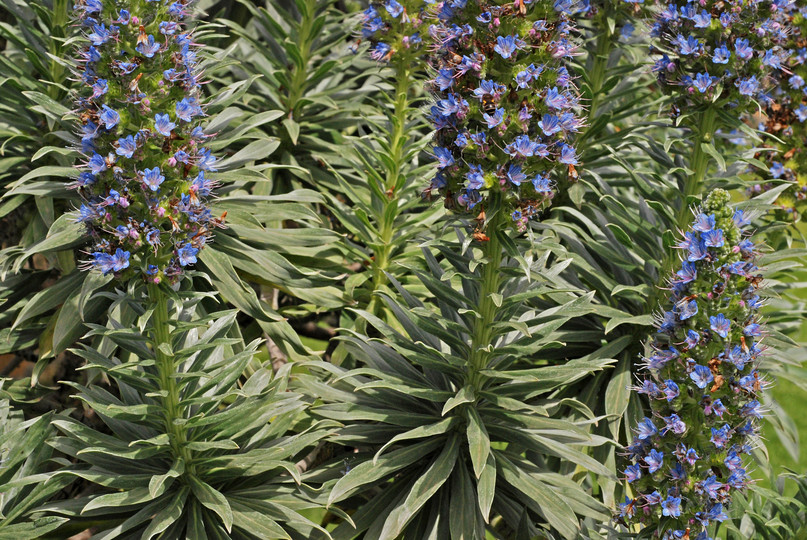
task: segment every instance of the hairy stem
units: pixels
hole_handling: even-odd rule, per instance
[[[498,292],[500,284],[500,269],[503,257],[502,248],[498,236],[502,221],[502,212],[499,208],[493,215],[489,216],[486,233],[489,239],[483,243],[482,248],[484,259],[481,271],[481,279],[477,309],[477,317],[474,321],[469,362],[469,383],[475,387],[479,384],[479,372],[485,368],[488,362],[489,353],[486,349],[490,346],[493,332],[493,327],[498,309],[493,297]],[[498,193],[491,192],[491,203]],[[491,207],[496,208],[495,202]]]
[[[175,370],[170,333],[170,319],[168,313],[168,298],[158,285],[149,285],[149,297],[154,309],[152,318],[153,342],[164,416],[165,427],[174,456],[180,458],[184,463],[186,471],[193,472],[192,456],[186,445],[187,441],[185,427],[176,422],[184,419],[180,407],[179,389],[175,376]]]

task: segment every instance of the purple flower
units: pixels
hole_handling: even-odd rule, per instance
[[[707,247],[722,247],[724,244],[723,230],[718,229],[706,232],[702,236],[704,243]]]
[[[669,431],[679,435],[683,434],[686,430],[686,425],[677,414],[674,413],[669,416],[663,418],[666,424],[663,430],[662,435],[666,434]]]

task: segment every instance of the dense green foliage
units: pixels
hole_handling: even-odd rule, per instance
[[[434,83],[438,70],[461,62],[446,49],[436,64],[431,40],[452,25],[429,32],[443,6],[415,0],[372,2],[384,31],[366,32],[368,3],[327,0],[200,0],[184,8],[193,11],[206,135],[218,161],[209,175],[219,185],[206,203],[224,222],[175,286],[118,274],[80,271],[93,245],[76,219],[82,199],[72,188],[78,164],[85,163],[76,98],[84,92],[74,59],[88,33],[72,23],[90,0],[3,0],[0,10],[0,505],[0,539],[58,539],[89,531],[94,539],[509,539],[644,538],[654,532],[621,521],[619,504],[638,495],[625,479],[626,451],[642,418],[661,408],[635,389],[669,293],[669,280],[687,252],[677,247],[697,208],[715,188],[723,188],[750,217],[765,281],[760,283],[765,350],[758,368],[775,388],[762,396],[766,439],[754,438],[748,471],[756,480],[723,506],[728,519],[709,528],[709,538],[802,538],[807,511],[807,471],[783,470],[783,455],[798,463],[800,403],[807,391],[806,231],[792,196],[804,184],[803,155],[778,158],[792,147],[779,128],[755,129],[777,117],[794,123],[797,94],[787,91],[788,114],[766,103],[767,117],[750,105],[733,108],[738,89],[699,95],[688,107],[650,72],[659,55],[648,55],[650,27],[663,5],[612,0],[580,4],[469,1],[463,24],[475,24],[483,5],[512,20],[501,27],[523,35],[537,24],[542,9],[563,11],[556,41],[533,36],[543,49],[529,61],[556,59],[540,83],[555,87],[567,68],[579,126],[550,136],[551,193],[519,227],[512,213],[538,190],[512,182],[504,196],[494,186],[507,174],[503,147],[479,157],[487,169],[484,203],[456,211],[467,168],[454,170],[449,191],[429,188],[436,171],[434,145],[450,145],[444,129],[432,144],[435,101],[447,97]],[[543,104],[547,88],[503,94],[501,104],[514,117],[527,101],[538,122],[554,111]],[[493,43],[465,42],[461,51],[492,54],[490,74],[513,77],[529,67],[494,51]],[[464,125],[477,127],[495,108],[465,79],[456,82],[474,111]],[[520,134],[543,138],[527,120],[496,133],[504,142]],[[102,0],[105,9],[151,9],[147,1]],[[786,164],[787,174],[769,172],[776,161]],[[559,156],[568,144],[578,164]],[[575,55],[557,53],[564,39]],[[779,378],[789,382],[780,395],[774,385]],[[715,18],[710,36],[725,33]],[[646,476],[644,492],[661,481]]]

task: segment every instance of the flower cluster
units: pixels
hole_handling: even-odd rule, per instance
[[[775,76],[775,83],[770,93],[770,99],[765,100],[765,120],[758,128],[774,135],[784,143],[776,147],[781,152],[762,152],[757,157],[768,163],[768,170],[756,170],[757,175],[767,180],[787,181],[793,184],[777,198],[776,205],[779,209],[776,216],[779,221],[798,220],[801,213],[807,210],[807,176],[796,171],[807,170],[807,64],[807,7],[797,7],[793,4],[787,4],[777,11],[782,26],[789,29],[786,41],[782,43],[785,59]],[[753,196],[773,188],[777,183],[766,181],[748,188],[748,195]]]
[[[424,21],[428,4],[422,0],[386,0],[384,1],[373,1],[363,13],[362,24],[362,38],[370,40],[372,45],[370,54],[373,59],[379,61],[388,61],[397,53],[403,50],[419,51],[423,46],[426,33]]]
[[[468,210],[486,206],[484,192],[491,190],[503,191],[507,210],[519,229],[523,229],[528,218],[546,206],[553,196],[555,171],[559,165],[576,179],[577,154],[570,138],[581,126],[581,119],[574,113],[578,106],[577,94],[563,60],[571,56],[575,50],[569,38],[572,27],[568,20],[575,6],[567,0],[504,1],[499,3],[486,0],[446,0],[437,5],[437,22],[429,30],[435,45],[432,60],[436,76],[429,82],[435,98],[430,117],[436,130],[434,152],[438,170],[424,196],[431,197],[435,192],[444,195],[447,207]]]
[[[762,413],[759,397],[765,383],[758,370],[764,333],[758,314],[762,301],[757,293],[761,278],[755,265],[756,247],[743,229],[750,219],[741,211],[732,212],[727,191],[715,190],[709,195],[679,247],[684,255],[681,267],[671,279],[671,309],[660,317],[659,329],[652,343],[652,354],[644,360],[648,375],[634,390],[649,397],[653,418],[644,418],[635,429],[636,437],[626,450],[631,463],[624,471],[626,481],[637,495],[620,505],[620,521],[636,520],[664,539],[682,538],[687,530],[693,539],[707,540],[710,525],[727,519],[726,511],[734,491],[743,489],[749,481],[742,457],[750,452]]]
[[[188,15],[188,1],[133,0],[123,9],[117,10],[118,1],[79,0],[74,12],[85,37],[76,65],[87,92],[78,98],[82,155],[86,156],[74,185],[83,201],[78,220],[86,224],[94,244],[86,266],[121,277],[140,273],[150,282],[177,281],[186,267],[196,262],[198,253],[210,239],[212,227],[222,223],[213,217],[205,202],[215,184],[208,174],[216,169],[216,159],[204,145],[208,137],[198,122],[205,114],[201,105],[197,45],[182,23]]]
[[[777,14],[787,0],[760,1],[730,0],[706,0],[699,2],[675,0],[666,5],[659,14],[652,33],[657,39],[655,44],[662,56],[655,64],[654,69],[662,86],[677,97],[677,106],[724,100],[728,103],[750,103],[751,99],[762,100],[770,83],[770,75],[781,68],[787,57],[786,51],[778,44],[786,37],[787,27],[782,24]]]

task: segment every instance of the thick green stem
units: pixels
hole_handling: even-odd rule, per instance
[[[308,74],[308,66],[311,56],[311,48],[316,36],[313,35],[313,25],[316,18],[316,3],[310,0],[305,0],[305,10],[302,14],[298,34],[299,38],[297,44],[300,56],[300,64],[295,66],[292,71],[291,83],[288,96],[287,107],[287,112],[293,116],[297,113],[296,108],[304,93]]]
[[[500,284],[500,273],[503,254],[498,235],[502,220],[502,213],[500,208],[495,214],[491,216],[487,225],[486,235],[490,238],[481,245],[484,258],[482,265],[480,288],[477,309],[477,317],[474,321],[469,362],[469,372],[468,383],[476,388],[479,383],[479,372],[487,366],[489,354],[487,349],[491,344],[494,324],[498,308],[494,296],[498,293]],[[491,201],[495,198],[492,192]]]
[[[179,389],[177,383],[173,355],[168,353],[173,351],[170,335],[170,321],[168,313],[168,298],[158,285],[149,285],[149,297],[154,309],[152,319],[153,341],[159,385],[163,407],[165,427],[174,456],[184,462],[186,471],[193,472],[193,467],[190,450],[186,446],[187,440],[184,426],[176,422],[184,420],[180,407]]]
[[[710,106],[703,113],[699,121],[689,166],[693,173],[686,178],[683,188],[681,207],[676,218],[676,224],[679,229],[685,230],[692,218],[689,208],[689,199],[699,193],[702,189],[709,161],[709,154],[703,150],[703,145],[712,141],[716,127],[716,109]],[[677,252],[674,246],[670,246],[666,251],[661,269],[660,280],[665,280],[671,274],[678,257]],[[653,310],[657,308],[660,300],[667,291],[657,286],[655,293],[651,295],[649,307]]]
[[[392,253],[394,248],[393,241],[398,210],[400,193],[402,186],[401,172],[404,166],[405,151],[409,137],[406,128],[410,106],[409,91],[411,84],[411,65],[407,59],[403,58],[394,64],[396,81],[392,115],[390,119],[390,154],[383,187],[384,195],[381,201],[381,211],[377,217],[379,236],[372,269],[373,275],[371,286],[371,295],[387,282],[385,272],[389,266]],[[377,314],[380,305],[376,296],[372,296],[367,309],[370,313]]]
[[[689,199],[701,192],[709,161],[709,154],[704,151],[704,145],[712,142],[716,126],[716,109],[711,106],[703,112],[700,120],[689,165],[693,172],[686,180],[684,186],[682,204],[677,217],[677,224],[679,228],[684,228],[688,223],[691,217],[689,211]]]
[[[605,82],[605,76],[608,63],[613,42],[611,32],[603,11],[598,26],[601,30],[598,34],[597,41],[596,53],[594,57],[594,64],[589,78],[592,95],[588,113],[588,117],[592,123],[595,118],[602,97],[602,89]]]

